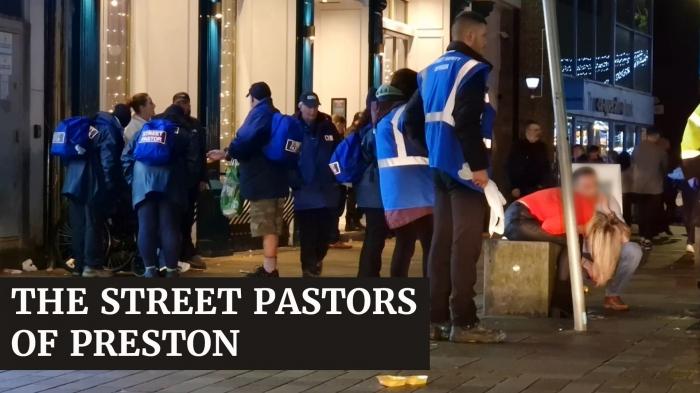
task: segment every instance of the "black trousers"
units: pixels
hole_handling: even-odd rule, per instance
[[[647,239],[651,239],[658,234],[659,228],[660,227],[659,222],[663,219],[662,194],[638,194],[637,196],[639,207],[639,232],[640,236]]]
[[[357,204],[355,190],[352,186],[347,189],[347,195],[345,215],[346,219],[346,228],[351,229],[357,229],[360,223],[362,216],[362,212],[358,209]]]
[[[571,294],[569,262],[568,257],[567,244],[565,236],[557,236],[549,234],[541,228],[541,222],[532,215],[527,207],[518,202],[514,202],[505,210],[505,229],[504,234],[509,240],[520,241],[537,241],[553,243],[560,246],[557,262],[557,278],[552,299],[552,306],[568,311],[573,309]]]
[[[382,264],[382,254],[388,234],[389,230],[386,222],[384,210],[381,208],[362,208],[366,218],[366,222],[365,237],[361,251],[358,272],[358,277],[379,277]]]
[[[474,300],[476,279],[476,266],[481,252],[483,225],[486,209],[486,201],[483,194],[460,184],[449,178],[445,173],[435,173],[435,184],[434,231],[428,261],[428,275],[430,279],[431,311],[431,322],[442,323],[450,321],[454,325],[463,326],[478,323],[477,310]]]
[[[346,200],[347,198],[348,188],[341,185],[340,188],[338,208],[337,208],[335,217],[334,218],[334,224],[332,237],[330,243],[336,243],[341,240],[340,235],[339,224],[339,220],[343,213],[345,209]]]
[[[336,209],[330,208],[321,208],[317,209],[300,210],[295,212],[295,223],[299,230],[300,252],[301,265],[302,269],[313,273],[320,274],[323,261],[328,251],[333,233],[332,227],[335,222],[336,214]]]
[[[682,210],[684,223],[688,237],[687,244],[695,245],[695,225],[696,221],[695,217],[698,211],[698,203],[699,191],[694,189],[685,180],[681,186],[680,186],[683,204],[683,208]]]
[[[392,257],[391,268],[391,277],[407,277],[411,261],[414,254],[416,241],[420,241],[423,252],[422,259],[422,271],[423,277],[427,277],[428,257],[431,247],[433,232],[433,218],[431,214],[420,218],[404,226],[394,229],[396,240],[394,252]]]
[[[182,240],[180,248],[180,255],[179,259],[182,261],[190,261],[193,256],[197,254],[197,251],[191,235],[192,233],[192,226],[194,225],[196,212],[196,205],[199,194],[199,184],[188,190],[188,204],[184,210],[180,221],[181,223],[181,238]]]
[[[77,271],[82,271],[85,266],[95,268],[99,268],[103,267],[105,259],[105,236],[104,229],[106,217],[106,213],[96,203],[86,204],[80,203],[74,200],[70,200],[69,211],[69,219],[71,227],[71,249],[75,263],[75,267]]]

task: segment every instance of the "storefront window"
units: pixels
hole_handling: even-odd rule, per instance
[[[616,47],[615,70],[615,83],[618,85],[631,88],[632,86],[632,45],[633,35],[631,31],[623,27],[618,26],[616,29]]]
[[[408,37],[402,36],[398,34],[390,33],[392,34],[385,34],[384,41],[383,68],[383,83],[388,83],[391,81],[391,77],[396,70],[406,67],[408,50]]]
[[[236,129],[235,120],[235,56],[235,32],[236,0],[222,0],[221,39],[221,82],[220,105],[220,132],[221,146],[226,146],[233,137]]]
[[[408,7],[407,0],[388,0],[387,4],[387,8],[385,10],[385,15],[390,19],[398,21],[403,23],[407,23]]]
[[[625,149],[625,125],[615,125],[614,130],[612,141],[612,148],[615,152],[620,153]]]
[[[634,40],[634,88],[638,90],[649,92],[651,89],[651,70],[650,61],[651,63],[650,53],[651,39],[644,35],[636,34]]]
[[[560,40],[561,61],[562,71],[564,74],[573,75],[575,74],[574,70],[576,53],[575,36],[574,0],[559,0],[557,4],[557,11]]]
[[[638,31],[645,33],[650,33],[651,0],[617,0],[617,16],[618,22]]]
[[[593,9],[594,1],[578,1],[577,32],[577,54],[576,75],[584,78],[593,79],[594,75],[595,39],[596,28]]]
[[[611,82],[612,66],[612,56],[613,28],[614,24],[613,19],[613,3],[608,0],[597,0],[596,9],[596,29],[597,33],[596,46],[595,79],[600,82],[609,84]]]
[[[130,0],[111,0],[101,2],[101,34],[100,73],[101,83],[100,90],[101,94],[100,103],[100,109],[107,110],[113,108],[115,104],[123,102],[127,99],[129,84],[129,10]]]
[[[609,123],[604,121],[595,121],[593,124],[593,136],[591,144],[600,146],[603,151],[607,151],[609,146]]]

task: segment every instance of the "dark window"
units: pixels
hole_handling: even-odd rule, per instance
[[[7,15],[12,17],[21,18],[23,17],[23,0],[0,0],[0,14]]]
[[[578,5],[577,30],[577,71],[575,75],[589,79],[594,79],[595,38],[596,28],[593,9],[594,1],[590,0],[585,1],[579,0]]]
[[[575,39],[574,0],[559,0],[557,4],[557,10],[560,45],[562,71],[564,74],[575,75],[574,68],[576,54]]]
[[[650,64],[651,60],[650,55],[650,38],[640,34],[636,34],[634,40],[634,56],[633,60],[634,68],[634,88],[638,90],[649,92],[651,89],[651,69]]]
[[[634,27],[634,6],[635,0],[617,0],[617,21],[629,27]]]
[[[596,72],[595,79],[600,82],[607,83],[611,83],[612,68],[612,63],[613,53],[612,55],[613,29],[614,24],[613,17],[613,3],[608,0],[597,0],[597,6],[596,13],[597,17],[596,28],[597,32],[596,49]]]
[[[632,88],[632,44],[633,36],[632,32],[625,28],[617,26],[616,31],[616,45],[615,68],[615,84],[622,86]]]
[[[634,9],[634,26],[635,30],[646,33],[650,33],[651,15],[651,0],[635,0]]]

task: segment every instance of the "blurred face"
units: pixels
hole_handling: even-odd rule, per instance
[[[599,193],[599,189],[597,177],[594,175],[586,175],[578,178],[574,185],[574,191],[579,194],[585,197],[590,198],[597,198]]]
[[[527,140],[531,143],[534,143],[540,140],[542,131],[540,126],[537,124],[531,124],[526,128],[525,132],[525,136]]]
[[[141,106],[140,109],[139,115],[145,120],[149,121],[155,114],[155,107],[156,107],[150,96],[149,96],[145,105]]]
[[[600,158],[600,151],[593,150],[588,153],[588,158],[592,160],[596,160]]]
[[[311,122],[315,121],[318,116],[319,111],[317,106],[313,106],[309,107],[302,103],[300,103],[299,106],[300,112],[303,120],[308,124],[313,123]]]
[[[344,135],[346,131],[346,127],[345,123],[341,122],[334,122],[334,124],[338,132],[342,135]]]
[[[370,105],[370,111],[371,119],[373,124],[376,124],[378,115],[378,104],[376,101],[372,101]]]
[[[465,33],[463,40],[466,44],[478,53],[483,56],[485,52],[487,45],[487,26],[482,24],[477,24],[468,29]]]
[[[190,101],[182,100],[180,100],[175,103],[175,104],[182,108],[185,114],[185,115],[189,116],[191,113],[191,105]]]
[[[583,149],[583,148],[579,146],[577,146],[573,148],[572,154],[574,158],[577,158],[584,154]]]

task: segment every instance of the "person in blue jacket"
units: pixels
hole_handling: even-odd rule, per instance
[[[62,193],[69,200],[69,216],[72,238],[71,248],[76,265],[72,275],[86,277],[109,277],[113,275],[112,270],[104,269],[105,257],[104,228],[106,220],[117,205],[120,193],[124,190],[124,180],[120,171],[119,158],[124,145],[123,130],[130,118],[129,108],[122,104],[117,104],[112,113],[98,112],[92,120],[89,133],[90,145],[83,158],[73,159],[66,163]]]
[[[432,173],[428,165],[427,150],[405,137],[404,114],[407,97],[411,97],[417,88],[417,73],[409,69],[400,69],[393,74],[391,84],[381,86],[377,91],[378,105],[378,120],[376,131],[377,156],[382,199],[387,223],[390,229],[395,233],[396,241],[391,263],[391,277],[407,277],[416,242],[420,240],[423,252],[423,276],[427,276],[427,259],[430,249],[433,227],[433,215],[434,195]]]
[[[241,196],[250,202],[250,228],[252,237],[263,237],[264,263],[247,276],[252,277],[279,277],[277,266],[277,256],[279,237],[284,229],[283,214],[284,204],[289,194],[289,187],[286,167],[270,160],[264,155],[263,148],[269,143],[272,133],[272,124],[273,114],[280,112],[273,106],[271,88],[264,82],[256,82],[250,86],[247,97],[250,99],[251,109],[243,123],[236,133],[227,150],[212,150],[207,155],[210,160],[235,159],[239,161],[239,176]]]
[[[305,92],[300,97],[296,116],[302,127],[304,134],[299,161],[299,173],[301,180],[294,181],[295,223],[299,230],[301,268],[304,277],[317,277],[321,275],[323,261],[326,255],[333,236],[337,207],[340,196],[340,190],[333,173],[328,164],[340,138],[330,116],[319,111],[320,100],[315,92]]]
[[[380,189],[379,174],[377,163],[374,125],[376,121],[377,107],[376,89],[371,88],[368,93],[366,101],[366,108],[362,115],[358,128],[362,141],[362,155],[367,166],[360,180],[353,185],[356,195],[357,205],[364,215],[366,220],[365,237],[360,254],[358,270],[358,277],[379,277],[382,264],[382,254],[389,231],[385,218]]]
[[[187,193],[189,186],[198,180],[199,170],[199,149],[197,136],[184,127],[180,127],[185,114],[178,105],[170,105],[157,121],[167,120],[178,126],[170,153],[170,162],[164,165],[152,165],[136,160],[134,156],[134,151],[140,139],[143,129],[138,131],[130,141],[122,155],[122,165],[125,177],[132,190],[132,205],[137,214],[138,222],[138,234],[137,241],[139,252],[145,266],[144,278],[158,277],[159,258],[166,266],[165,276],[170,278],[179,276],[177,267],[181,241],[180,220],[188,202]]]
[[[423,139],[429,154],[429,165],[433,169],[435,181],[434,231],[429,259],[429,269],[431,304],[431,338],[464,343],[477,342],[502,342],[506,335],[498,329],[487,329],[480,324],[474,299],[477,276],[476,266],[481,252],[483,225],[486,213],[486,200],[483,189],[489,184],[488,168],[489,164],[488,153],[482,138],[491,133],[488,127],[493,114],[486,104],[487,81],[492,66],[484,57],[487,40],[487,29],[484,17],[475,12],[464,11],[457,15],[451,28],[452,42],[447,46],[447,51],[419,74],[419,89],[406,106],[410,133],[413,139]]]

